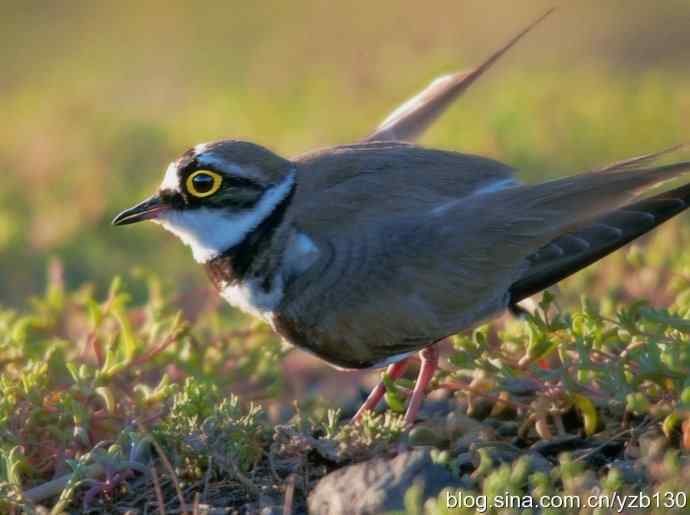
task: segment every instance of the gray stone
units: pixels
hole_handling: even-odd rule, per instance
[[[429,449],[416,449],[411,451],[404,452],[393,458],[378,458],[342,468],[333,472],[320,480],[310,494],[308,500],[309,512],[317,515],[375,514],[404,509],[404,497],[409,488],[418,483],[423,487],[423,498],[436,496],[446,486],[457,487],[459,480],[454,478],[448,468],[432,462]]]
[[[530,472],[541,472],[546,474],[550,473],[554,466],[551,462],[538,452],[531,452],[526,455],[530,458]]]
[[[510,437],[518,435],[519,426],[517,422],[509,421],[507,422],[503,422],[497,429],[497,435],[503,437]]]
[[[562,452],[571,451],[583,447],[588,442],[576,435],[561,435],[548,440],[540,440],[533,444],[530,448],[531,451],[539,453],[545,456],[556,456]]]
[[[638,441],[640,452],[640,457],[654,460],[652,459],[659,459],[664,453],[668,445],[668,441],[661,432],[657,428],[653,428],[646,431],[639,436]]]
[[[645,467],[641,464],[639,460],[634,461],[630,460],[619,459],[612,462],[608,465],[608,470],[617,470],[622,475],[623,483],[641,486],[647,483],[648,479],[645,471]]]
[[[476,468],[477,464],[473,457],[473,453],[469,452],[461,453],[455,458],[455,463],[457,467],[461,474],[469,474]]]
[[[478,466],[480,461],[480,457],[478,453],[479,449],[484,449],[495,464],[504,463],[511,463],[517,459],[523,451],[507,443],[501,442],[485,442],[480,444],[470,446],[470,450],[472,453],[475,464],[475,466]]]
[[[443,432],[426,425],[417,425],[409,432],[409,443],[413,446],[434,446],[439,447],[447,441]]]
[[[468,416],[459,410],[449,413],[446,417],[446,431],[451,439],[466,435],[478,433],[484,429],[490,429],[480,422],[473,418]]]

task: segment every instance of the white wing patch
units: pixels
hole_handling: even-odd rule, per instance
[[[503,190],[521,184],[513,178],[507,178],[505,179],[501,179],[482,186],[472,192],[469,196],[491,193]],[[460,203],[463,202],[464,198],[458,198],[443,203],[431,209],[430,213],[437,216],[441,215]]]
[[[478,194],[491,193],[495,192],[500,191],[507,188],[519,185],[519,182],[512,178],[505,178],[507,179],[502,179],[483,186],[474,191],[472,195]]]

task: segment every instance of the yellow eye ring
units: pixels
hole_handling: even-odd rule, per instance
[[[194,196],[200,198],[211,196],[218,191],[222,183],[222,176],[214,172],[205,170],[199,170],[189,175],[186,181],[186,188],[189,193]]]

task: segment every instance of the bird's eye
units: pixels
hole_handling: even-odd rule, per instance
[[[222,181],[222,176],[214,172],[203,170],[205,171],[197,171],[193,173],[187,178],[186,185],[187,191],[193,196],[201,198],[210,196],[217,192],[221,185]]]

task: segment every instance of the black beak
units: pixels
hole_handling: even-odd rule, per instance
[[[163,212],[167,210],[168,206],[164,204],[159,195],[155,195],[120,213],[113,219],[112,224],[115,225],[125,225],[156,218]]]

